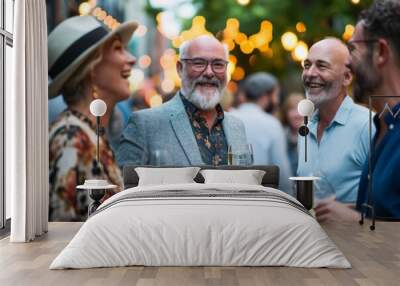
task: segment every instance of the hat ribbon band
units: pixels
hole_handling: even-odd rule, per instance
[[[50,69],[49,72],[50,77],[53,79],[59,74],[67,68],[75,59],[79,57],[81,53],[82,53],[108,34],[108,31],[103,27],[101,26],[84,35],[74,42],[69,48],[65,50],[59,58],[58,58]]]

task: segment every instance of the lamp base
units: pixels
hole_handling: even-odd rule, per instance
[[[313,189],[313,181],[319,179],[319,177],[290,177],[289,179],[296,182],[296,198],[307,210],[311,210],[313,207],[313,196],[314,198]]]
[[[94,201],[89,205],[88,210],[88,216],[95,212],[100,205],[101,204],[101,200],[104,196],[106,191],[105,189],[89,189],[89,197]]]
[[[313,181],[296,181],[296,191],[297,189],[296,196],[297,200],[302,203],[304,207],[308,210],[312,209],[313,205]]]

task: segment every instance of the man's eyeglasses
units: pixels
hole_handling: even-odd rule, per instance
[[[378,39],[365,39],[363,40],[355,40],[349,41],[347,42],[347,46],[350,52],[354,51],[356,48],[354,44],[355,43],[373,43],[378,41]]]
[[[179,60],[187,62],[190,64],[192,70],[199,73],[203,73],[207,68],[210,63],[212,71],[216,74],[221,74],[226,72],[228,61],[227,61],[220,59],[216,59],[209,61],[203,58],[193,58],[191,59],[188,58]]]

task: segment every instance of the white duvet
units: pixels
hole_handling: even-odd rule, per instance
[[[101,205],[97,213],[86,222],[72,240],[51,264],[50,269],[108,267],[135,265],[159,266],[280,266],[350,268],[350,264],[341,252],[330,239],[314,218],[301,208],[296,200],[280,191],[262,186],[230,184],[180,184],[175,185],[136,187],[116,194]],[[173,197],[145,197],[150,193],[162,193],[177,190]],[[227,193],[227,197],[215,195],[216,192]],[[190,192],[196,192],[204,196],[190,196]],[[261,196],[252,196],[253,191]]]

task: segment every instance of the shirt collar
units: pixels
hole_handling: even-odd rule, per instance
[[[384,116],[384,120],[388,126],[392,124],[396,124],[399,120],[400,116],[400,103],[399,103],[390,109],[389,106],[385,106],[385,108],[387,111],[385,115]]]
[[[341,125],[345,125],[349,119],[351,111],[354,105],[354,101],[353,100],[350,96],[346,96],[342,102],[333,119],[330,125],[334,122],[335,122]],[[317,110],[312,116],[310,121],[314,123],[318,123],[319,119],[319,110]]]

